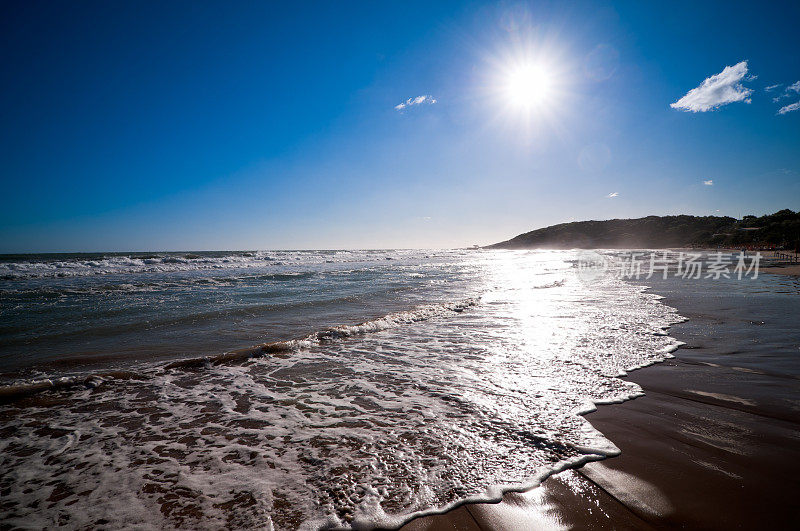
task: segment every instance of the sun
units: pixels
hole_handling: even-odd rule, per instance
[[[514,133],[520,141],[527,142],[558,130],[560,135],[570,115],[570,102],[575,96],[570,89],[574,84],[574,62],[557,43],[551,43],[546,39],[520,36],[504,44],[498,44],[497,48],[486,53],[486,66],[480,93],[490,105],[486,108],[492,115],[492,122]]]
[[[542,65],[534,64],[522,64],[514,67],[507,72],[504,84],[504,92],[509,104],[516,109],[527,110],[540,106],[546,103],[551,94],[552,84],[552,76]]]

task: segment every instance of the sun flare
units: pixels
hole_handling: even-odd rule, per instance
[[[546,69],[539,65],[531,64],[519,66],[508,72],[505,84],[505,90],[509,103],[513,106],[520,109],[528,109],[541,105],[546,102],[551,92],[552,80]]]

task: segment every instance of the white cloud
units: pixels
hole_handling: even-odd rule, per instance
[[[713,180],[704,180],[703,183],[704,185],[709,186],[713,186]]]
[[[618,196],[619,195],[618,192],[614,192],[610,193],[605,197],[610,198],[614,198]]]
[[[401,111],[409,107],[417,105],[426,104],[434,104],[438,101],[430,95],[421,95],[413,98],[410,98],[394,107],[396,110]]]
[[[791,92],[800,93],[800,81],[799,81],[787,86],[782,93],[777,96],[773,98],[773,102],[778,102],[781,100],[792,96]],[[779,84],[774,86],[780,86]]]
[[[743,61],[733,66],[726,66],[723,71],[704,80],[701,85],[691,90],[684,96],[670,105],[672,108],[692,112],[706,112],[730,103],[742,101],[749,103],[752,90],[743,86],[741,82],[748,72],[747,61]]]
[[[781,84],[773,84],[775,85],[766,86],[764,90],[768,92],[769,92],[783,85]]]
[[[785,106],[780,109],[779,110],[777,114],[782,115],[795,111],[800,110],[800,101],[793,103]]]

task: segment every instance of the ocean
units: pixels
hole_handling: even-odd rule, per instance
[[[294,529],[396,527],[415,515],[443,510],[466,500],[496,500],[504,491],[530,488],[554,472],[616,454],[618,450],[581,416],[599,404],[623,401],[641,395],[638,385],[618,378],[630,370],[664,360],[682,344],[667,334],[670,326],[685,319],[642,284],[611,275],[588,274],[580,267],[586,254],[579,251],[369,250],[140,253],[5,256],[0,259],[0,389],[5,403],[0,406],[0,519],[10,525],[41,527],[241,528]],[[738,289],[771,291],[771,279],[722,280]]]

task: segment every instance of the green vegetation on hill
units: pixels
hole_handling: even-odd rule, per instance
[[[751,246],[780,247],[794,249],[800,247],[800,213],[785,209],[770,215],[760,217],[746,216],[741,220],[730,217],[680,215],[676,216],[651,216],[635,219],[616,219],[604,221],[587,221],[559,224],[525,233],[503,242],[492,245],[487,248],[511,249],[548,248],[557,249],[580,248],[659,248],[682,247],[728,247]]]

